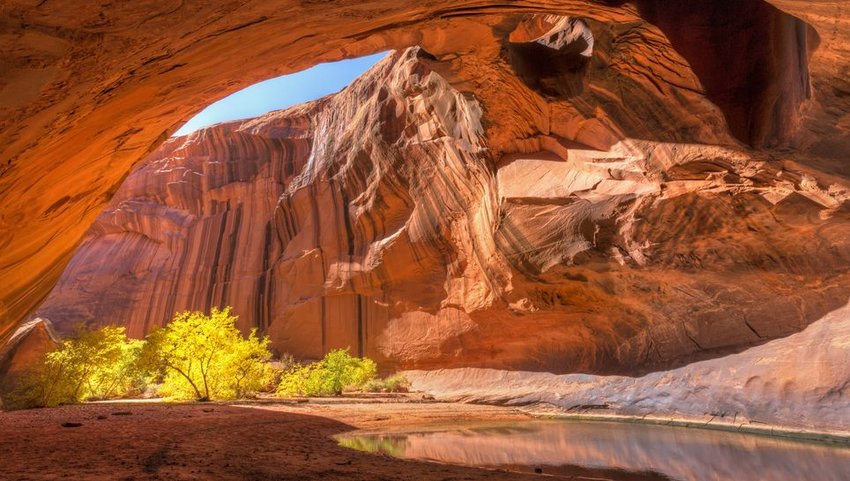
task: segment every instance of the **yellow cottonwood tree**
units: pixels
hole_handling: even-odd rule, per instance
[[[141,388],[144,383],[143,374],[138,364],[142,341],[127,339],[124,327],[107,326],[96,330],[81,328],[53,350],[45,354],[42,360],[24,375],[10,397],[14,400],[13,407],[46,407],[79,402],[92,399],[105,399],[126,396]]]
[[[273,373],[268,361],[272,355],[268,349],[269,341],[267,337],[259,338],[253,329],[246,340],[236,326],[236,318],[229,307],[222,310],[213,308],[208,316],[202,312],[179,312],[167,326],[152,331],[148,336],[142,352],[143,364],[162,378],[161,394],[176,399],[197,399],[201,400],[238,398],[263,389],[272,379]]]

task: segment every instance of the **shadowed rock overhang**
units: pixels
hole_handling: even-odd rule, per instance
[[[420,44],[429,55],[419,62],[481,108],[480,148],[494,165],[481,168],[503,190],[487,191],[499,213],[492,249],[523,254],[505,257],[505,272],[517,271],[532,281],[511,283],[511,296],[488,280],[493,299],[516,307],[499,311],[509,325],[514,311],[533,318],[540,306],[581,307],[586,333],[558,345],[592,347],[571,358],[555,355],[554,365],[601,371],[643,364],[679,362],[696,352],[738,347],[795,331],[847,300],[840,290],[847,260],[845,224],[850,86],[848,82],[848,19],[838,2],[763,1],[703,2],[424,2],[253,2],[192,7],[179,2],[140,2],[109,6],[14,2],[3,5],[0,169],[0,338],[7,338],[48,294],[92,222],[112,198],[133,165],[155,150],[180,124],[203,105],[252,82],[326,61]],[[522,177],[539,168],[551,173],[570,158],[581,174],[576,185],[596,178],[591,188],[574,189],[610,199],[574,213],[547,207],[572,193],[554,193]],[[569,233],[551,231],[540,210],[581,219]],[[488,355],[489,345],[460,340],[468,364]],[[510,363],[548,365],[546,346]],[[578,34],[561,28],[550,35],[563,15],[583,22]],[[470,311],[469,296],[435,305]],[[558,68],[553,72],[532,71],[542,57]],[[581,249],[545,249],[563,238]],[[739,316],[717,323],[725,309],[738,306]],[[676,339],[652,337],[654,324]],[[739,273],[735,286],[726,286],[729,272]],[[656,354],[659,345],[676,346],[669,353]],[[550,286],[541,293],[530,287],[537,282]],[[591,307],[612,304],[617,313]],[[540,336],[552,329],[540,320]],[[668,270],[660,282],[656,269]],[[384,120],[393,113],[385,103]]]

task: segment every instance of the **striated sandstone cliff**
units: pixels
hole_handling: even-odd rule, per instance
[[[505,49],[481,34],[475,58],[415,49],[394,53],[340,94],[255,119],[218,125],[166,143],[130,175],[92,227],[54,290],[37,313],[65,332],[77,322],[124,324],[137,337],[181,310],[233,304],[244,328],[257,327],[272,337],[275,349],[310,358],[341,345],[376,358],[386,367],[419,368],[476,366],[561,372],[638,373],[740,349],[795,332],[846,302],[850,246],[846,181],[778,154],[745,148],[731,133],[724,113],[662,32],[634,15],[630,23],[538,15],[512,23]],[[449,36],[485,27],[471,20]],[[528,65],[552,65],[556,72],[535,70]],[[647,49],[669,62],[663,70]]]
[[[106,205],[132,166],[158,147],[178,125],[207,103],[256,81],[326,61],[419,44],[450,65],[444,75],[462,92],[474,91],[481,97],[491,149],[509,153],[541,150],[538,134],[554,133],[602,149],[621,136],[667,141],[712,143],[728,134],[709,127],[718,116],[688,101],[688,110],[681,109],[681,101],[705,91],[720,108],[737,138],[756,144],[792,146],[780,154],[821,174],[847,179],[846,156],[850,149],[850,74],[850,14],[844,2],[835,0],[657,1],[526,0],[521,2],[499,0],[401,2],[346,0],[328,2],[247,0],[239,2],[134,1],[107,4],[10,0],[0,5],[0,271],[0,340],[4,341],[46,296],[93,220]],[[528,95],[504,69],[488,70],[489,60],[498,58],[521,15],[532,12],[585,17],[597,38],[593,50],[605,55],[606,31],[617,55],[592,57],[612,69],[631,72],[633,78],[604,85],[583,84],[597,96],[597,101],[581,101],[564,110]],[[593,67],[566,57],[567,72],[603,76]],[[556,93],[582,85],[574,76],[566,85],[554,85]],[[652,88],[636,96],[633,82]],[[812,25],[815,35],[790,14]],[[809,68],[810,93],[806,87],[805,66]],[[551,76],[542,87],[552,88]]]

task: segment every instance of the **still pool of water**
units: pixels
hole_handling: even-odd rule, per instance
[[[719,431],[642,424],[564,421],[534,421],[499,425],[434,428],[405,432],[353,433],[339,437],[340,444],[350,448],[388,454],[396,457],[487,468],[541,473],[557,476],[583,476],[606,479],[701,481],[850,481],[850,448],[771,437]]]

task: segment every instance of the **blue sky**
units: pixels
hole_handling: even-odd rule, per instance
[[[280,109],[311,100],[339,91],[384,57],[387,51],[369,56],[321,64],[299,72],[267,80],[253,85],[232,94],[208,106],[185,124],[173,135],[177,136],[184,135],[206,126],[230,120],[255,117],[271,111]]]

